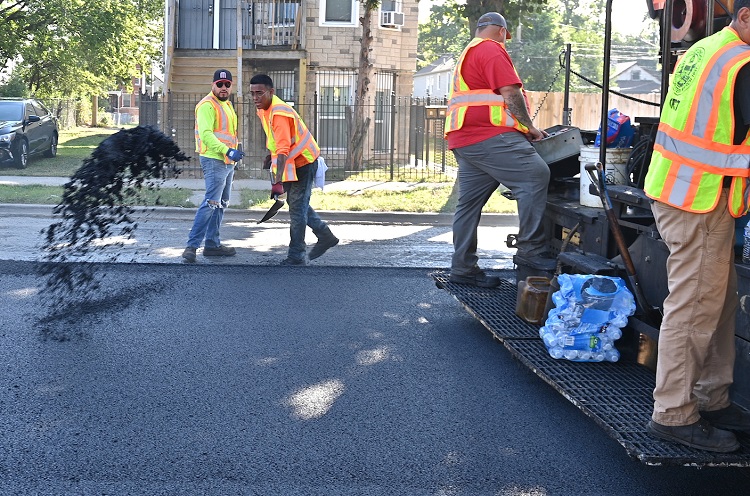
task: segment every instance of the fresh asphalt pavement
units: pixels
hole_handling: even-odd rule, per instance
[[[256,225],[260,213],[230,211],[225,218],[224,241],[238,250],[238,256],[219,260],[202,258],[196,264],[182,264],[179,257],[192,220],[193,210],[155,209],[139,211],[135,237],[102,248],[93,267],[101,285],[96,291],[69,295],[74,304],[63,313],[47,308],[35,262],[40,260],[40,231],[52,221],[49,207],[0,206],[0,371],[0,494],[37,495],[640,495],[747,494],[750,476],[747,469],[650,468],[632,459],[590,419],[516,360],[448,293],[436,287],[429,273],[450,266],[450,222],[441,216],[327,216],[342,243],[306,267],[277,267],[288,240],[288,223],[283,214],[269,224]],[[488,268],[510,268],[511,252],[502,242],[515,227],[515,218],[487,216],[480,234],[481,263]]]

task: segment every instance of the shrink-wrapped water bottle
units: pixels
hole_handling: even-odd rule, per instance
[[[742,254],[742,262],[745,264],[750,264],[750,223],[744,227],[744,238]]]

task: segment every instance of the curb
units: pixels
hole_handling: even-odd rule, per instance
[[[336,223],[368,223],[391,224],[430,225],[452,225],[453,219],[453,214],[443,213],[381,212],[359,211],[331,211],[319,210],[318,212],[324,220]],[[26,204],[0,204],[0,214],[5,216],[46,217],[53,217],[54,205]],[[192,222],[197,208],[166,207],[133,207],[137,212],[162,214],[162,218],[186,219]],[[510,227],[518,225],[518,217],[514,214],[482,214],[480,225],[491,227]],[[225,219],[234,221],[245,220],[258,221],[267,210],[255,209],[242,210],[230,208],[225,213]],[[283,210],[270,222],[289,221],[288,210]]]

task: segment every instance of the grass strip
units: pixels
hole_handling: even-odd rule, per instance
[[[62,202],[63,186],[25,185],[0,185],[0,203],[56,205]],[[125,204],[144,206],[165,206],[194,208],[195,206],[190,200],[192,190],[181,188],[164,188],[156,190],[143,189],[136,195],[129,199]]]

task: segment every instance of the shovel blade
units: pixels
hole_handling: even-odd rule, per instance
[[[266,213],[261,220],[258,221],[258,224],[262,223],[274,217],[284,204],[285,202],[282,200],[276,199],[274,203]]]

